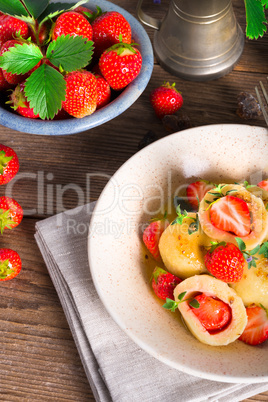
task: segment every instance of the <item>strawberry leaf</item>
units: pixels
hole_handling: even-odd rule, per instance
[[[163,308],[164,308],[173,312],[175,312],[176,308],[178,307],[178,303],[171,299],[167,298],[166,297],[166,302],[163,306]]]
[[[243,252],[244,251],[246,250],[246,246],[244,242],[241,238],[237,237],[235,239],[237,243],[239,250]]]
[[[25,93],[27,98],[30,103],[30,107],[34,109],[34,113],[39,114],[40,118],[43,119],[47,118],[51,120],[62,106],[62,102],[65,100],[66,88],[66,83],[62,75],[56,69],[46,64],[42,64],[38,69],[34,71],[26,81],[25,88]]]
[[[39,1],[33,0],[21,0],[25,7],[32,16],[36,19],[40,16],[42,12],[46,9],[49,3],[49,0],[37,0]]]
[[[12,47],[1,56],[0,57],[0,67],[9,72],[19,74],[25,74],[38,64],[41,59],[42,61],[43,55],[40,49],[34,44],[29,43],[24,43],[23,45],[17,44],[13,47]]]
[[[40,16],[38,19],[40,23],[41,20],[42,22],[42,23],[49,19],[51,19],[55,17],[61,13],[68,10],[71,10],[81,5],[85,4],[89,0],[82,0],[76,3],[64,3],[58,2],[49,4],[48,6]]]
[[[189,302],[189,304],[191,307],[196,309],[200,307],[200,302],[199,304],[198,300],[194,299],[193,300]]]
[[[257,0],[244,0],[246,13],[246,21],[247,25],[246,30],[246,36],[250,39],[257,39],[258,37],[262,37],[264,33],[267,29],[266,25],[267,21],[265,16],[264,5],[267,9],[267,1],[261,0],[263,1]]]
[[[268,241],[267,241],[263,243],[260,248],[259,253],[259,254],[263,254],[265,258],[268,258]]]
[[[182,300],[186,294],[188,292],[185,291],[181,293],[178,295],[178,296],[179,301],[183,301]]]
[[[88,40],[81,36],[72,36],[68,35],[66,36],[62,35],[55,40],[50,43],[47,50],[47,57],[51,63],[57,67],[61,67],[64,70],[68,72],[83,68],[90,62],[93,52],[93,42]]]
[[[0,0],[0,11],[1,11],[6,14],[8,14],[12,16],[21,15],[25,16],[29,16],[29,14],[23,5],[20,0]]]

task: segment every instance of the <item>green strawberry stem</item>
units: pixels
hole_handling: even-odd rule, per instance
[[[17,222],[12,221],[12,219],[10,215],[10,209],[9,209],[5,211],[2,209],[0,209],[0,231],[2,235],[5,228],[7,228],[11,229],[12,228],[11,226]]]
[[[0,262],[0,277],[1,279],[5,279],[7,276],[11,275],[14,271],[13,269],[9,267],[9,259]]]
[[[1,151],[0,152],[0,174],[3,175],[4,169],[13,158],[13,156],[7,157],[5,151],[3,150]]]

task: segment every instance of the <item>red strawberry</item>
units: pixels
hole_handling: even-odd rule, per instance
[[[18,84],[14,90],[12,92],[10,96],[10,101],[7,103],[11,103],[12,105],[11,107],[21,115],[25,117],[32,118],[34,119],[39,118],[39,115],[34,113],[33,108],[31,108],[29,103],[25,95],[24,88],[25,90],[25,82]]]
[[[23,74],[16,74],[8,72],[4,70],[3,71],[3,75],[6,81],[10,84],[15,85],[21,82],[31,75],[30,74],[38,68],[41,63],[41,60],[37,65],[26,74],[22,75]],[[22,44],[23,43],[18,40],[8,40],[2,45],[0,55],[1,55],[17,44],[22,45]]]
[[[7,183],[12,180],[17,173],[19,169],[19,161],[16,152],[11,148],[7,146],[0,144],[0,185],[3,185]]]
[[[15,18],[8,15],[4,15],[0,17],[0,47],[7,41],[15,38],[18,33],[21,37],[25,39],[27,38],[29,33],[28,30],[28,26],[25,22]]]
[[[163,269],[159,267],[156,267],[153,272],[152,285],[152,287],[157,297],[158,297],[164,300],[167,298],[174,300],[174,296],[173,293],[175,288],[181,281],[181,279],[177,277]]]
[[[5,70],[3,70],[3,75],[5,79],[9,84],[14,85],[18,84],[18,83],[23,81],[25,79],[25,75],[18,74],[14,74]],[[3,44],[1,48],[0,55],[1,55],[17,44],[21,44],[22,43],[17,40],[8,40]]]
[[[93,38],[95,49],[94,51],[96,56],[98,57],[107,49],[113,45],[120,42],[131,44],[131,29],[130,25],[123,15],[115,11],[110,12],[106,12],[98,16],[92,23],[93,34]],[[120,34],[122,38],[120,39]]]
[[[250,233],[251,227],[251,221],[250,212],[247,203],[243,200],[234,196],[228,195],[218,199],[218,200],[213,203],[210,208],[210,215],[211,223],[216,227],[221,230],[234,233],[236,236],[241,237],[246,236]]]
[[[156,260],[161,262],[161,258],[158,245],[159,243],[160,238],[162,234],[169,224],[168,220],[164,219],[154,221],[149,224],[145,229],[143,233],[143,242],[154,258]]]
[[[173,83],[171,86],[168,82],[153,90],[150,95],[150,101],[157,116],[161,119],[166,115],[171,115],[181,108],[183,104],[183,99],[181,93],[176,90],[175,85],[177,84]]]
[[[120,43],[116,44],[106,50],[101,56],[99,62],[99,67],[102,75],[108,82],[112,89],[116,90],[120,90],[124,88],[137,77],[141,69],[142,65],[142,58],[140,53],[137,49],[130,45],[125,43]]]
[[[62,14],[58,17],[52,30],[52,39],[54,40],[61,35],[82,36],[88,39],[88,40],[92,40],[93,33],[92,28],[89,22],[81,13],[73,11],[67,11]]]
[[[200,180],[192,183],[187,186],[186,190],[186,194],[189,202],[193,207],[198,208],[200,202],[208,191],[215,187],[213,184],[208,182],[204,180]]]
[[[191,310],[196,316],[207,331],[212,332],[221,330],[229,324],[232,315],[230,306],[221,300],[215,297],[213,297],[204,293],[201,293],[195,297],[199,304],[199,308],[191,308]]]
[[[97,102],[97,79],[93,74],[88,71],[82,70],[69,73],[65,76],[65,80],[67,85],[66,90],[66,98],[62,105],[64,110],[72,116],[79,118],[90,115],[96,110]]]
[[[3,73],[3,71],[0,67],[0,90],[10,89],[12,86],[12,85],[8,83],[5,79]]]
[[[19,225],[23,217],[23,210],[19,203],[15,200],[9,197],[3,196],[1,197],[0,198],[0,230],[2,234],[5,229],[12,229]]]
[[[239,340],[251,345],[257,345],[262,343],[268,339],[268,310],[263,307],[264,306],[260,307],[256,305],[253,305],[246,308],[248,320],[245,330],[239,338]]]
[[[21,270],[21,260],[19,255],[16,251],[9,249],[5,248],[1,248],[3,249],[0,249],[0,281],[6,281],[12,279],[18,275]]]
[[[264,180],[258,183],[258,185],[259,187],[264,189],[264,190],[268,191],[268,179],[266,180]]]
[[[228,283],[239,282],[242,278],[245,264],[245,260],[243,255],[241,251],[234,244],[230,243],[226,243],[222,242],[212,246],[208,252],[205,255],[204,259],[205,265],[207,269],[212,275],[221,280]]]
[[[110,86],[106,80],[102,77],[100,76],[96,76],[97,80],[97,109],[99,109],[108,104],[110,100],[111,96],[111,91]]]

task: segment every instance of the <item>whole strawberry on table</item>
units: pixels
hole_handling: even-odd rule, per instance
[[[51,3],[47,0],[40,2],[29,0],[18,1],[14,0],[6,1],[0,0],[0,91],[10,91],[6,102],[18,113],[25,117],[45,119],[64,118],[70,116],[80,118],[90,115],[111,101],[131,82],[139,75],[142,65],[142,58],[137,44],[133,43],[131,26],[124,16],[115,11],[104,12],[98,6],[94,11],[83,5],[88,1],[83,0],[73,5],[66,3]]]
[[[19,203],[15,199],[5,196],[0,196],[0,230],[1,236],[6,229],[12,229],[16,227],[21,223],[23,216],[23,210]],[[4,185],[10,182],[17,174],[19,170],[19,160],[15,151],[11,148],[0,143],[0,185]],[[15,278],[21,270],[22,263],[19,254],[14,250],[7,248],[0,248],[0,281],[6,281]]]

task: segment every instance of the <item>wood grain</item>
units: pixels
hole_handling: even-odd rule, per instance
[[[220,79],[203,83],[185,81],[166,72],[155,62],[153,73],[147,88],[134,105],[115,119],[101,126],[79,134],[53,137],[27,134],[0,126],[0,142],[17,150],[21,166],[19,175],[10,187],[0,188],[2,196],[8,189],[25,210],[25,217],[19,227],[1,237],[1,247],[15,248],[19,253],[23,262],[23,268],[18,278],[9,282],[0,283],[0,401],[95,401],[88,383],[63,311],[43,260],[34,239],[35,225],[37,221],[65,210],[97,199],[106,183],[116,170],[130,157],[138,151],[140,142],[149,130],[153,131],[158,139],[170,134],[155,116],[149,102],[150,91],[164,81],[176,82],[184,97],[183,113],[187,114],[193,126],[222,123],[247,124],[265,126],[262,115],[256,120],[244,121],[236,114],[237,104],[237,95],[242,91],[254,92],[255,85],[268,74],[268,34],[257,41],[246,40],[243,55],[233,71],[228,75]],[[168,0],[163,0],[161,6],[153,4],[152,0],[144,0],[144,9],[160,19],[169,5]],[[243,1],[235,0],[233,4],[237,19],[245,30],[245,17]],[[135,16],[137,0],[114,0],[113,3],[119,5]],[[246,399],[246,401],[268,401],[268,392]],[[153,29],[145,28],[153,42]],[[71,183],[73,189],[68,188]]]

